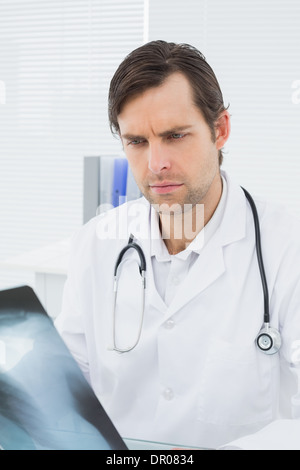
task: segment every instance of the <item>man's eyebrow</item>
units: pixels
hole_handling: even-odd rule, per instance
[[[159,133],[160,138],[161,137],[165,137],[171,134],[173,134],[185,131],[191,128],[193,126],[189,125],[184,125],[186,126],[180,126],[172,128],[161,133]]]
[[[130,140],[134,140],[145,139],[145,137],[140,135],[128,134],[121,134],[121,136],[123,139]]]
[[[171,134],[173,134],[185,131],[191,128],[193,126],[189,125],[184,125],[186,126],[180,126],[172,128],[168,130],[162,132],[158,134],[160,138],[161,137],[165,137]],[[134,140],[145,139],[145,137],[141,135],[138,135],[126,133],[121,135],[122,138],[128,140]]]

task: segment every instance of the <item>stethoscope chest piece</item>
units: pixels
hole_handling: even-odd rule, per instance
[[[262,329],[257,337],[256,342],[259,349],[263,352],[268,355],[272,355],[277,353],[279,350],[281,346],[281,336],[279,332],[279,331],[274,328],[269,327],[269,325],[264,325],[266,326]]]

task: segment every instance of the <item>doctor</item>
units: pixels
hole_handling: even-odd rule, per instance
[[[271,327],[278,330],[282,344],[278,352],[269,355],[258,348],[256,339],[264,324],[264,297],[256,253],[254,220],[251,208],[242,189],[221,169],[222,149],[230,135],[230,116],[224,105],[221,91],[214,73],[200,52],[191,46],[155,41],[136,49],[120,65],[111,82],[109,97],[109,115],[112,129],[120,138],[134,176],[144,198],[121,206],[93,219],[74,236],[73,251],[61,313],[56,322],[57,327],[104,407],[123,437],[169,442],[182,445],[215,448],[242,437],[256,433],[276,421],[279,430],[300,416],[299,372],[300,356],[300,225],[280,207],[255,198],[261,232],[261,240],[269,297]],[[145,260],[140,273],[140,254],[137,248],[126,250],[115,273],[116,259],[129,240],[142,249]],[[114,274],[118,280],[118,293],[114,293]],[[284,430],[281,443],[285,447]]]

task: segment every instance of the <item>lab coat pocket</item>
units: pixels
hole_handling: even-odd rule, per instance
[[[238,425],[253,424],[271,419],[272,415],[271,369],[272,365],[272,359],[258,351],[254,344],[246,346],[236,345],[220,340],[215,340],[211,345],[201,376],[197,410],[199,420],[208,423]]]

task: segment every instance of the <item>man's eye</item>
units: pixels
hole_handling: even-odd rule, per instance
[[[174,133],[170,135],[171,139],[178,140],[184,137],[186,135],[184,134],[178,133]]]
[[[130,140],[128,143],[128,145],[132,145],[135,146],[140,144],[144,142],[144,140],[142,139],[132,139],[134,140]]]

